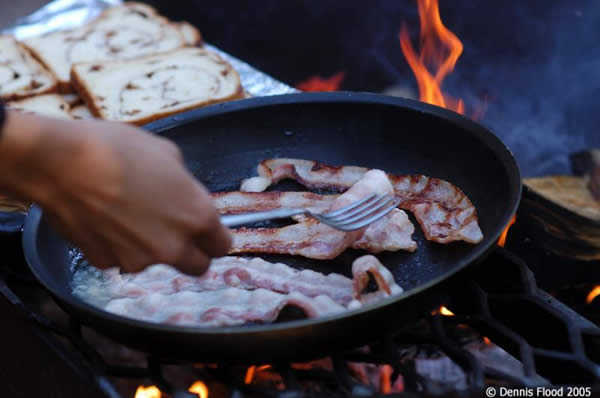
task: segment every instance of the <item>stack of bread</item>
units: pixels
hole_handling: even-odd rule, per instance
[[[0,36],[0,97],[10,108],[24,112],[69,119],[81,119],[96,118],[141,125],[166,116],[210,104],[243,98],[244,94],[238,73],[216,53],[203,49],[202,36],[195,27],[185,22],[172,22],[157,13],[152,7],[138,3],[127,3],[106,10],[92,22],[72,30],[55,32],[20,42],[9,36]],[[27,203],[7,197],[0,192],[0,211],[25,211]]]
[[[176,113],[214,103],[243,98],[244,94],[239,76],[232,66],[217,54],[202,48],[202,36],[196,28],[185,22],[175,23],[158,14],[152,7],[138,3],[126,3],[106,10],[98,18],[83,26],[72,30],[55,32],[20,42],[9,36],[0,36],[0,99],[8,102],[8,106],[15,109],[57,117],[81,119],[96,118],[140,125]]]

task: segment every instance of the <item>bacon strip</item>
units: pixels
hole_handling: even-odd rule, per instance
[[[325,296],[310,298],[299,293],[281,294],[264,289],[248,290],[233,288],[226,288],[214,291],[194,292],[186,291],[175,294],[168,295],[153,293],[136,298],[123,298],[110,301],[104,310],[120,315],[132,318],[160,323],[195,326],[231,326],[254,322],[261,323],[274,321],[285,306],[292,305],[299,307],[311,318],[344,311],[344,307]]]
[[[306,208],[314,212],[322,212],[329,208],[334,200],[340,195],[322,195],[310,192],[282,192],[278,191],[264,192],[245,192],[235,191],[233,192],[226,192],[212,193],[213,204],[220,213],[225,214],[233,214],[254,211],[265,211],[280,208]]]
[[[479,226],[475,207],[465,194],[457,187],[446,181],[421,175],[396,175],[388,174],[396,195],[401,201],[398,207],[411,211],[421,226],[427,239],[440,243],[447,243],[455,241],[464,241],[475,244],[482,240],[483,235]],[[293,179],[311,189],[333,189],[343,192],[359,180],[370,169],[353,166],[332,166],[309,160],[280,158],[264,160],[258,166],[258,176],[248,179],[242,183],[241,191],[260,191],[284,179]]]
[[[359,239],[353,240],[348,240],[348,233],[336,230],[315,220],[307,220],[303,222],[280,228],[241,228],[232,230],[233,243],[230,254],[241,253],[272,253],[296,255],[317,259],[331,259],[336,257],[349,247],[356,249],[362,249],[374,253],[403,250],[412,251],[416,250],[417,244],[411,239],[415,228],[403,211],[396,209],[389,214],[369,226]]]
[[[404,211],[396,209],[385,217],[358,231],[344,232],[336,230],[313,219],[308,219],[296,224],[280,228],[240,228],[232,231],[233,243],[230,253],[273,253],[297,255],[317,259],[333,259],[348,248],[364,249],[374,252],[404,250],[414,251],[417,245],[411,238],[414,228]],[[393,194],[393,188],[384,171],[372,170],[364,174],[362,178],[343,194],[336,197],[325,210],[330,211],[345,207],[373,193],[384,194]],[[325,206],[325,196],[305,195],[301,193],[265,193],[265,207],[278,206],[281,201],[294,206],[305,205],[318,207],[321,212]],[[239,209],[241,205],[250,207],[262,199],[261,194],[239,194],[221,194],[216,200],[218,209]]]
[[[162,264],[152,266],[137,274],[120,274],[115,270],[104,271],[111,298],[103,309],[120,315],[147,321],[194,326],[214,326],[239,325],[250,322],[273,322],[284,307],[291,305],[301,308],[308,317],[315,317],[357,308],[382,298],[400,294],[404,291],[396,283],[390,272],[373,256],[363,256],[355,260],[352,267],[353,280],[338,274],[325,275],[311,270],[297,270],[281,263],[271,263],[259,258],[249,259],[237,257],[225,257],[213,260],[208,274],[198,277],[185,276],[172,267]],[[373,275],[379,288],[377,292],[364,294],[363,291],[368,282],[368,273]],[[131,286],[136,286],[136,291],[130,290]],[[181,283],[181,277],[186,281]]]

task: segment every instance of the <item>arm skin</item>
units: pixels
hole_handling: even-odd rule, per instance
[[[108,122],[60,120],[8,111],[0,139],[0,191],[35,202],[43,208],[52,223],[63,236],[82,249],[92,264],[101,268],[117,266],[128,272],[135,272],[155,263],[170,263],[188,274],[200,274],[206,271],[211,258],[226,255],[231,243],[229,231],[221,225],[218,214],[206,189],[185,169],[179,149],[169,141],[126,125]]]

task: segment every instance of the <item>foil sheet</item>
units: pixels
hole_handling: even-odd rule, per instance
[[[58,30],[75,28],[95,18],[106,7],[122,4],[122,0],[54,0],[33,13],[17,20],[15,25],[2,31],[2,33],[12,35],[21,40]],[[297,90],[275,79],[233,56],[222,51],[207,43],[206,48],[217,52],[231,63],[235,70],[239,73],[244,89],[252,96],[262,96],[284,94],[297,92]]]

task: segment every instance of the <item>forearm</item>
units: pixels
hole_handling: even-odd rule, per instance
[[[53,194],[56,180],[60,174],[59,169],[67,160],[68,152],[72,151],[78,141],[68,123],[53,119],[11,111],[7,111],[5,121],[0,138],[0,191],[24,199],[41,203],[48,202]]]

